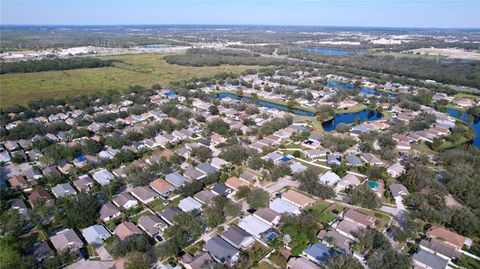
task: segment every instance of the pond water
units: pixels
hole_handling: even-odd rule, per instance
[[[142,48],[153,49],[161,49],[169,47],[168,45],[145,45],[143,46],[142,47]]]
[[[301,49],[304,51],[332,55],[344,55],[353,53],[356,51],[345,49],[334,49],[330,48],[314,47],[305,47]]]
[[[339,124],[350,124],[354,123],[357,118],[359,118],[361,122],[369,121],[373,121],[381,119],[383,116],[383,114],[374,110],[366,109],[361,111],[353,113],[348,113],[336,114],[334,118],[332,120],[324,122],[322,125],[325,131],[329,132],[335,130]]]
[[[375,89],[362,86],[360,88],[360,93],[363,94],[369,95],[382,96],[394,97],[397,95],[392,93],[387,93],[375,90]],[[325,86],[330,87],[336,87],[341,89],[342,90],[346,90],[353,91],[354,89],[354,85],[352,84],[345,83],[333,81],[330,81],[325,84]]]
[[[480,117],[474,117],[474,122],[469,126],[474,129],[475,133],[474,140],[473,138],[472,144],[477,147],[480,148]],[[446,112],[450,115],[463,121],[466,122],[468,121],[468,114],[465,112],[450,108],[447,108]]]
[[[315,113],[313,112],[301,109],[292,109],[288,108],[288,106],[271,102],[262,100],[258,100],[260,101],[256,101],[256,104],[262,106],[292,113],[296,115],[314,117]],[[216,98],[224,98],[229,97],[236,100],[240,100],[240,98],[237,94],[231,93],[218,93],[217,95],[216,93]],[[253,102],[253,101],[250,97],[244,96],[241,99],[241,101],[249,102]]]

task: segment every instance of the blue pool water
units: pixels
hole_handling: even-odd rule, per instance
[[[314,117],[315,113],[313,112],[301,109],[291,109],[284,105],[273,103],[268,101],[260,100],[255,103],[255,104],[262,106],[292,113],[296,115]],[[222,98],[229,97],[233,99],[239,100],[240,98],[239,96],[233,93],[218,93],[217,95],[216,93],[216,98]],[[247,102],[252,102],[252,98],[244,96],[240,100]]]
[[[165,93],[165,96],[169,97],[173,97],[177,95],[176,94],[172,92],[169,92]]]
[[[354,53],[354,51],[353,50],[341,49],[336,49],[317,47],[305,47],[301,49],[304,51],[332,55],[344,55]]]
[[[360,93],[363,94],[369,95],[382,96],[395,97],[396,95],[397,94],[381,92],[374,89],[361,86],[360,89]],[[352,84],[345,83],[333,81],[328,81],[325,85],[329,87],[336,87],[341,89],[342,90],[346,90],[353,91],[354,89],[354,85]]]
[[[383,114],[374,110],[366,109],[359,112],[351,113],[336,114],[335,116],[332,120],[324,122],[322,125],[325,131],[329,132],[335,130],[339,124],[343,123],[345,124],[349,124],[354,123],[356,118],[358,117],[359,118],[361,122],[369,121],[373,121],[381,119],[383,116]]]
[[[372,188],[376,188],[378,187],[378,183],[374,181],[368,181],[367,184],[368,187],[374,189]]]
[[[473,122],[470,126],[470,128],[474,129],[475,133],[474,140],[473,138],[472,144],[477,147],[480,148],[480,117],[475,117]],[[455,109],[447,108],[446,112],[450,115],[459,119],[465,122],[469,121],[468,120],[468,114],[465,112],[460,111]]]

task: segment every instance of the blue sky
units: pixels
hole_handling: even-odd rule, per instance
[[[293,25],[348,26],[418,27],[465,28],[480,28],[480,0],[341,0],[184,0],[4,0],[0,0],[1,6],[1,16],[0,20],[2,24],[68,24],[72,25],[127,24],[248,24]]]

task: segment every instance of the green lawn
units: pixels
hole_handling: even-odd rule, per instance
[[[2,106],[9,106],[15,104],[27,104],[30,100],[44,97],[59,98],[71,95],[89,93],[97,91],[116,90],[122,90],[127,89],[129,85],[141,85],[147,87],[156,84],[166,86],[173,81],[187,79],[195,77],[207,77],[222,72],[230,72],[239,73],[252,68],[258,68],[258,66],[236,66],[226,65],[211,67],[193,67],[168,64],[164,59],[165,54],[139,54],[135,55],[124,55],[104,57],[99,57],[106,60],[111,59],[122,61],[125,63],[117,63],[111,67],[39,72],[31,73],[13,73],[0,75],[0,98]]]
[[[280,253],[276,252],[269,256],[269,260],[277,265],[282,268],[286,268],[287,262],[287,261]]]

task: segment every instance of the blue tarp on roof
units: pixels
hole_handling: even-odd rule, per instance
[[[284,162],[288,162],[291,161],[291,158],[287,156],[283,156],[280,160]]]

